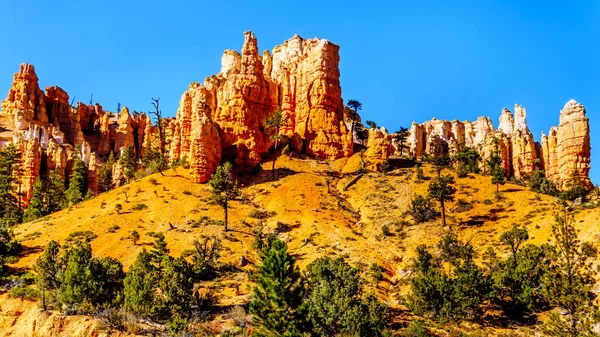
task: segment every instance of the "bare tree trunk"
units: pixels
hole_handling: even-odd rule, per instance
[[[274,181],[276,176],[275,169],[276,157],[278,142],[278,138],[276,138],[275,141],[273,157],[272,166],[272,178]],[[277,137],[279,137],[279,129],[277,129]]]
[[[441,198],[440,203],[442,214],[442,225],[445,226],[446,224],[446,220],[444,200],[445,199]]]
[[[225,197],[224,210],[224,231],[227,232],[228,230],[228,226],[227,228],[228,222],[228,201],[227,197]]]

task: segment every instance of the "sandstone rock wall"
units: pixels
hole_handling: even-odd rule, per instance
[[[234,159],[238,167],[252,169],[257,166],[273,144],[263,125],[264,119],[280,105],[289,122],[282,129],[282,133],[289,137],[295,150],[315,157],[332,159],[352,155],[352,137],[344,122],[344,110],[339,79],[339,47],[327,40],[313,39],[306,40],[296,35],[285,43],[274,48],[272,52],[265,51],[260,56],[256,37],[250,32],[245,32],[245,40],[241,52],[226,50],[221,59],[221,72],[205,79],[204,84],[192,83],[181,99],[176,118],[172,125],[174,135],[170,143],[171,161],[186,157],[193,163],[195,154],[218,151],[225,159]],[[214,123],[217,128],[222,150],[206,149],[192,153],[193,143],[204,137],[204,132],[192,132],[197,128],[204,127],[207,134],[215,133],[210,126]],[[194,125],[194,117],[198,120],[200,124]]]
[[[408,139],[411,155],[418,159],[423,153],[436,154],[447,151],[453,154],[464,146],[472,147],[481,154],[483,164],[494,150],[493,139],[497,139],[500,153],[503,158],[507,175],[521,179],[530,174],[537,168],[543,169],[547,177],[562,189],[568,188],[570,182],[574,179],[580,180],[588,189],[592,187],[589,177],[590,161],[590,147],[589,124],[584,107],[571,99],[560,112],[560,126],[551,128],[548,136],[542,135],[541,144],[537,143],[527,125],[525,108],[515,104],[514,113],[505,108],[501,112],[498,129],[494,130],[491,120],[486,117],[480,117],[474,122],[447,121],[434,119],[420,124],[413,122]],[[482,163],[482,169],[486,169]]]
[[[575,180],[580,180],[583,184],[589,188],[593,187],[589,177],[591,149],[589,123],[586,113],[585,107],[574,100],[569,100],[560,112],[559,125],[550,129],[548,136],[542,134],[542,144],[541,148],[544,167],[549,178],[558,183],[559,188],[568,188],[571,183]]]

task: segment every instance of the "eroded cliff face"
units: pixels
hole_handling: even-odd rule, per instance
[[[47,173],[51,170],[56,170],[64,178],[69,178],[74,160],[78,155],[88,166],[88,186],[92,193],[97,193],[97,174],[99,167],[112,151],[118,152],[125,146],[136,146],[136,150],[140,149],[133,137],[144,137],[144,133],[138,131],[138,125],[145,125],[147,117],[143,116],[130,116],[126,107],[119,116],[104,111],[99,104],[87,105],[80,102],[73,108],[69,102],[69,96],[62,88],[55,86],[46,87],[45,93],[39,87],[38,78],[32,65],[23,64],[15,75],[7,97],[1,102],[0,125],[3,130],[0,134],[0,147],[4,148],[8,143],[14,143],[22,153],[22,174],[19,178],[22,196],[22,205],[26,207],[32,195],[33,185],[38,177]]]
[[[204,84],[192,83],[181,99],[176,119],[173,123],[174,134],[171,143],[171,160],[187,158],[192,162],[202,153],[220,154],[208,163],[205,158],[199,161],[207,163],[206,168],[215,167],[211,161],[221,161],[220,155],[229,160],[234,159],[238,167],[250,170],[256,167],[273,144],[265,129],[264,121],[279,105],[288,119],[281,132],[290,138],[294,149],[314,157],[334,159],[352,154],[351,135],[344,122],[343,107],[339,77],[339,47],[327,40],[313,39],[304,40],[297,35],[283,44],[275,47],[272,52],[265,51],[260,56],[256,38],[251,32],[246,32],[241,54],[232,50],[226,50],[221,59],[221,72],[205,79]],[[216,146],[203,146],[192,153],[192,143],[200,144],[210,134],[216,134],[212,127],[217,126],[222,151],[216,150]],[[202,178],[205,174],[191,173]],[[198,182],[206,179],[193,178]]]
[[[548,136],[542,135],[541,144],[537,143],[527,125],[525,108],[515,104],[514,113],[505,108],[501,112],[498,129],[495,130],[490,119],[486,117],[480,117],[474,122],[447,121],[434,119],[420,124],[413,122],[408,139],[411,155],[417,158],[426,153],[435,155],[448,151],[451,155],[466,146],[476,149],[483,158],[482,163],[496,150],[494,139],[498,140],[498,150],[503,159],[507,176],[513,176],[520,179],[533,172],[538,167],[545,171],[545,175],[561,189],[568,188],[571,181],[578,180],[588,188],[592,187],[589,177],[590,161],[590,146],[589,125],[584,106],[571,99],[560,112],[560,126],[551,128]],[[487,169],[482,165],[482,170]]]
[[[208,181],[222,160],[233,160],[240,170],[253,170],[274,145],[264,126],[264,120],[280,105],[287,118],[287,123],[281,130],[295,151],[323,159],[332,159],[352,155],[352,137],[345,123],[339,76],[339,46],[322,39],[303,39],[297,35],[272,50],[260,54],[254,33],[244,32],[244,41],[241,52],[226,50],[221,58],[222,67],[218,74],[207,77],[203,84],[193,82],[182,96],[176,117],[164,119],[167,155],[170,162],[185,158],[190,165],[190,179],[200,183]],[[158,129],[145,114],[132,114],[125,106],[118,114],[107,112],[98,104],[89,105],[79,102],[72,108],[67,92],[56,86],[47,87],[45,92],[39,88],[38,78],[32,65],[24,64],[16,74],[7,98],[1,102],[0,123],[5,130],[0,136],[2,146],[10,142],[17,144],[23,153],[25,174],[21,177],[26,205],[31,195],[33,183],[40,175],[56,168],[65,179],[69,177],[75,156],[81,157],[88,167],[88,186],[94,194],[97,190],[97,176],[100,165],[113,153],[118,156],[125,147],[133,147],[139,157],[143,157],[146,149],[158,146]],[[369,152],[388,158],[386,143],[390,136],[377,136],[376,146]],[[374,157],[374,165],[382,161]],[[119,167],[115,167],[115,173],[119,175]]]
[[[541,148],[543,163],[548,177],[559,184],[559,188],[567,188],[572,183],[578,180],[585,186],[589,188],[593,187],[589,177],[591,148],[590,139],[589,121],[586,115],[585,107],[574,100],[569,100],[560,112],[559,125],[551,128],[548,135],[542,134],[542,143]]]

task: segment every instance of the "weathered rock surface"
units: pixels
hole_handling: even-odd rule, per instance
[[[373,128],[369,130],[367,146],[364,156],[367,166],[366,168],[370,170],[379,171],[381,170],[381,165],[396,151],[392,144],[391,135],[387,134],[386,128],[377,129],[379,128]]]
[[[446,151],[453,155],[465,145],[477,150],[483,158],[482,163],[493,153],[495,147],[493,139],[498,139],[498,149],[503,159],[507,175],[522,179],[535,170],[537,165],[544,170],[547,177],[562,189],[567,188],[573,179],[579,180],[588,188],[592,187],[589,177],[590,163],[590,147],[589,124],[584,107],[571,99],[560,112],[560,126],[551,128],[548,136],[542,135],[541,144],[537,143],[527,125],[525,108],[515,104],[514,114],[504,107],[500,116],[498,129],[494,130],[491,120],[486,117],[480,117],[474,122],[447,121],[434,119],[420,124],[413,122],[408,140],[411,155],[418,159],[423,153],[436,154]],[[540,163],[536,164],[536,159],[540,159]]]
[[[557,183],[559,188],[567,188],[575,180],[579,180],[584,185],[589,188],[593,187],[589,177],[591,149],[589,123],[586,113],[585,107],[574,100],[569,100],[560,113],[559,126],[551,128],[547,136],[542,133],[542,144],[541,149],[544,167],[546,171],[546,175],[553,181]]]
[[[260,57],[256,37],[250,32],[246,32],[242,52],[226,50],[221,59],[221,72],[205,79],[204,84],[192,83],[181,99],[176,120],[172,123],[173,135],[170,151],[172,160],[187,158],[194,163],[194,155],[203,151],[191,152],[192,144],[203,132],[194,133],[193,118],[202,114],[208,121],[198,125],[212,129],[206,125],[216,124],[222,148],[222,155],[229,160],[234,159],[239,168],[254,169],[273,144],[263,125],[264,119],[280,105],[289,122],[281,131],[291,139],[294,150],[316,157],[332,159],[352,155],[352,138],[344,122],[344,110],[339,79],[339,47],[327,40],[313,39],[306,40],[297,36],[274,48],[272,53],[265,51]]]

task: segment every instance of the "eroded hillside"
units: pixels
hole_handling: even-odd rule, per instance
[[[266,231],[274,232],[286,242],[302,268],[319,256],[340,254],[363,271],[367,289],[391,306],[395,327],[411,317],[401,302],[409,290],[406,284],[411,260],[419,244],[434,245],[443,234],[453,230],[463,241],[469,241],[480,255],[491,245],[502,252],[498,239],[501,233],[518,223],[528,230],[531,243],[551,242],[551,226],[556,208],[556,198],[536,194],[519,185],[507,184],[501,187],[502,200],[495,201],[495,187],[490,182],[490,177],[472,174],[465,178],[456,178],[456,201],[448,205],[448,227],[441,227],[439,220],[416,224],[405,214],[414,195],[426,193],[428,182],[415,180],[414,168],[398,168],[387,174],[369,173],[347,188],[348,184],[357,174],[340,174],[351,165],[353,158],[327,162],[289,158],[284,156],[277,161],[277,178],[272,180],[271,171],[266,170],[257,175],[241,177],[242,194],[230,209],[230,231],[225,233],[218,220],[222,219],[222,209],[210,202],[210,188],[206,185],[191,184],[183,168],[172,169],[162,174],[155,174],[110,191],[83,203],[18,227],[17,236],[25,248],[19,260],[12,268],[29,269],[50,239],[63,243],[73,232],[90,231],[97,235],[91,242],[95,254],[116,257],[127,268],[143,248],[149,249],[154,239],[152,232],[163,232],[172,255],[176,256],[192,246],[194,240],[206,236],[222,237],[223,247],[220,262],[237,267],[215,281],[200,284],[217,292],[221,308],[248,303],[251,290],[247,272],[253,270],[258,258],[252,247],[255,232],[262,220]],[[101,333],[91,318],[80,316],[62,316],[56,313],[40,315],[38,305],[1,295],[0,327],[4,335],[75,335],[97,335]],[[576,225],[582,241],[595,241],[600,233],[597,224],[600,214],[597,209],[584,205],[575,210]],[[383,280],[375,284],[368,269],[374,262],[385,268]],[[224,316],[217,316],[215,323],[225,327],[230,323]],[[141,234],[137,245],[129,238],[133,229]],[[480,327],[494,334],[505,328]],[[425,178],[435,176],[433,170],[425,166]],[[250,262],[244,266],[238,266],[242,256]],[[468,325],[467,331],[481,328]]]

